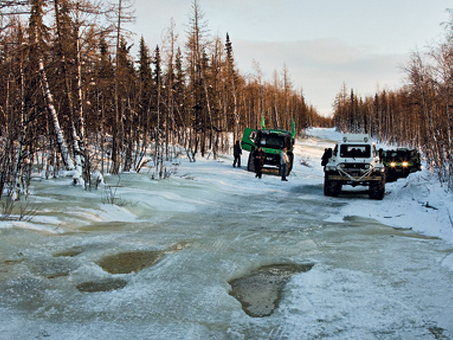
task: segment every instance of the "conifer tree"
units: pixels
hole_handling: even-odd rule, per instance
[[[139,128],[141,132],[141,141],[136,141],[137,144],[142,143],[139,152],[139,159],[136,170],[140,171],[142,163],[145,158],[148,145],[150,124],[151,123],[152,101],[153,83],[151,65],[151,58],[148,47],[146,45],[143,35],[140,40],[138,67],[138,78],[139,84],[138,97],[139,95],[137,112],[139,121]]]
[[[239,124],[238,103],[236,91],[237,89],[237,79],[234,59],[232,45],[229,35],[227,32],[226,37],[226,41],[225,45],[226,55],[227,79],[228,87],[230,91],[227,92],[231,93],[232,100],[230,105],[232,114],[234,127],[233,130],[233,140],[236,141],[239,135]]]
[[[163,103],[161,102],[162,98],[162,86],[163,84],[160,51],[159,46],[156,46],[154,53],[153,60],[153,64],[154,68],[153,73],[153,79],[155,87],[153,96],[156,104],[155,109],[155,117],[156,119],[155,124],[154,143],[155,141],[154,156],[154,163],[159,174],[159,177],[162,178],[163,164],[163,155],[161,141],[161,124]]]
[[[125,49],[124,47],[125,43],[122,35],[124,23],[132,21],[133,17],[129,11],[132,5],[129,0],[118,0],[118,3],[114,10],[116,20],[115,35],[116,33],[115,42],[115,51],[116,49],[115,65],[114,87],[115,93],[114,99],[115,107],[115,130],[113,131],[112,162],[112,173],[117,174],[120,172],[123,149],[124,125],[123,116],[124,104],[121,100],[127,98],[121,98],[120,89],[122,79],[121,78],[124,73],[121,67],[123,66],[127,66],[127,62],[121,63],[121,57],[124,57]]]

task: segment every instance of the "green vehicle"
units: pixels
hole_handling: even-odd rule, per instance
[[[249,155],[247,169],[248,171],[255,172],[254,158],[253,153],[260,145],[265,154],[264,167],[268,166],[280,168],[280,154],[285,146],[287,149],[287,154],[290,162],[287,167],[287,176],[291,171],[293,166],[294,156],[293,152],[295,140],[295,131],[294,120],[292,126],[292,131],[281,130],[277,129],[266,129],[262,122],[262,129],[257,130],[249,128],[244,129],[243,137],[241,143],[243,150],[249,151]]]

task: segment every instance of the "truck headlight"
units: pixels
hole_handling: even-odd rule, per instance
[[[396,166],[396,162],[391,162],[390,165],[391,167],[395,167]]]
[[[402,164],[403,167],[407,167],[408,166],[408,162],[406,161],[405,160]]]

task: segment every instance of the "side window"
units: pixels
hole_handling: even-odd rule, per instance
[[[254,142],[255,142],[256,138],[256,131],[255,130],[251,131],[251,132],[249,136],[249,139]]]

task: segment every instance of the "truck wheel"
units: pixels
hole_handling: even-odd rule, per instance
[[[253,154],[254,153],[250,152],[248,160],[247,170],[251,172],[255,172],[255,167]]]
[[[369,197],[372,199],[381,200],[384,198],[385,192],[385,179],[381,179],[383,180],[372,182],[370,184],[369,193]]]
[[[324,188],[324,195],[327,196],[334,196],[334,197],[338,196],[339,190],[340,192],[341,185],[336,181],[329,180],[327,177],[327,175],[325,175]]]

